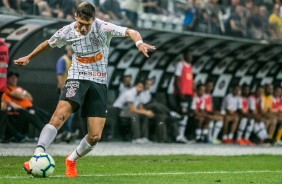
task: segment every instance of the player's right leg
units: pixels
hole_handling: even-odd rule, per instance
[[[45,150],[52,142],[55,138],[57,134],[57,130],[61,128],[61,127],[68,118],[72,112],[73,110],[73,108],[71,102],[62,100],[60,100],[54,113],[50,121],[47,125],[45,125],[40,134],[40,135],[36,149],[34,154],[38,153],[42,153],[46,151]],[[29,174],[30,174],[29,161],[28,161],[24,163],[24,170]]]

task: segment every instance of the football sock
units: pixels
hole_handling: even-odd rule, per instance
[[[211,140],[213,139],[213,135],[214,123],[212,120],[209,124],[209,128],[208,139]]]
[[[188,119],[188,116],[184,116],[183,121],[182,119],[179,123],[178,132],[180,137],[184,137],[187,123]]]
[[[203,129],[203,131],[201,139],[204,140],[205,140],[209,132],[209,130],[207,129]]]
[[[88,142],[86,138],[87,134],[81,141],[78,147],[69,155],[68,160],[75,161],[79,158],[86,155],[87,154],[95,147],[93,146],[91,146]]]
[[[282,133],[282,128],[280,128],[277,133],[276,137],[276,141],[281,141]]]
[[[50,124],[46,124],[42,130],[40,134],[40,135],[37,146],[35,150],[35,154],[37,153],[41,153],[45,152],[45,151],[55,138],[57,134],[57,130],[54,126]]]
[[[254,127],[255,120],[253,119],[251,119],[248,126],[247,127],[246,132],[244,138],[245,139],[249,139]]]
[[[197,140],[201,138],[202,129],[197,128],[196,131],[196,138]]]
[[[247,124],[248,120],[247,118],[242,118],[240,122],[237,134],[237,139],[241,139]]]
[[[214,132],[213,135],[213,139],[217,139],[220,132],[223,126],[223,122],[221,121],[217,121],[215,124]]]
[[[234,134],[233,133],[229,133],[228,138],[229,139],[233,139]]]
[[[225,140],[229,139],[228,138],[228,136],[227,135],[223,135],[222,139]]]

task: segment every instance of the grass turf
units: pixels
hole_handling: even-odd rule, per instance
[[[14,156],[6,157],[0,157],[0,183],[3,184],[15,183],[20,184],[47,184],[54,183],[67,184],[78,183],[107,184],[111,183],[120,184],[130,183],[155,184],[174,184],[197,183],[215,183],[238,184],[246,183],[263,184],[269,183],[272,184],[282,184],[282,156],[271,156],[267,155],[249,156],[236,156],[232,157],[212,156],[201,156],[177,155],[172,156],[109,156],[85,157],[79,160],[77,164],[77,168],[81,177],[69,179],[64,177],[64,157],[54,157],[56,164],[56,169],[51,178],[33,178],[25,174],[22,168],[22,163],[30,158],[26,157],[18,157]]]

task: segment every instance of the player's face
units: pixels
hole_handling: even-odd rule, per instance
[[[233,94],[234,96],[238,96],[240,93],[240,88],[238,87],[234,87],[233,90]]]
[[[208,82],[206,85],[206,93],[211,93],[211,92],[213,88],[213,83],[212,82]]]
[[[126,77],[123,79],[123,83],[126,87],[130,87],[131,85],[131,77]]]
[[[11,76],[7,79],[7,83],[13,86],[17,86],[18,78],[17,76],[13,75]]]
[[[147,80],[146,82],[146,86],[145,87],[147,90],[150,89],[153,83],[151,80]]]
[[[271,95],[273,92],[273,86],[269,84],[267,85],[266,86],[265,91],[266,95]]]
[[[205,86],[201,86],[200,88],[199,86],[198,92],[198,96],[203,96],[205,92]]]
[[[137,93],[140,94],[144,89],[144,85],[141,83],[139,83],[136,87]]]
[[[276,88],[274,92],[275,97],[281,97],[281,88]]]
[[[75,14],[76,24],[76,30],[83,35],[85,35],[90,31],[92,23],[94,22],[94,18],[91,18],[87,20],[85,20],[76,15]]]
[[[249,91],[249,87],[245,86],[247,87],[243,87],[242,90],[242,95],[247,96],[248,95],[250,90]]]

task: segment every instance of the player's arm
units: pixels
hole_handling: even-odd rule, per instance
[[[143,40],[139,32],[135,30],[131,29],[126,29],[126,33],[125,35],[130,37],[134,42],[139,51],[143,53],[146,57],[149,57],[148,52],[148,50],[154,50],[156,49],[155,46],[153,46],[143,42]]]
[[[43,42],[39,45],[28,55],[18,59],[14,61],[14,64],[21,66],[24,66],[28,64],[31,59],[45,51],[47,51],[52,48],[50,46],[47,39],[46,41]]]
[[[136,107],[132,104],[134,103],[130,103],[128,104],[129,110],[133,113],[134,113],[147,116],[147,117],[152,116],[153,116],[152,112],[144,109],[138,108],[134,108]]]

